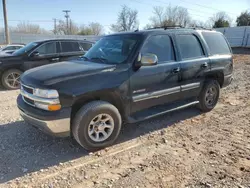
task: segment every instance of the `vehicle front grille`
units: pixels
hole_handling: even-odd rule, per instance
[[[27,92],[28,93],[33,94],[33,88],[22,84],[21,86],[23,90]]]
[[[24,96],[23,97],[24,102],[25,102],[30,105],[34,106],[35,105],[34,101]]]
[[[33,91],[34,89],[32,87],[24,85],[25,84],[21,84],[21,95],[22,93],[22,91],[27,93],[33,95]],[[23,95],[22,95],[23,101],[28,104],[32,106],[35,106],[35,101]]]

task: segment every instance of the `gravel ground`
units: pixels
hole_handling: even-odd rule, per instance
[[[100,187],[122,187],[126,188],[145,187],[202,187],[206,188],[213,187],[233,187],[246,188],[250,187],[250,98],[250,55],[236,55],[235,62],[234,80],[232,84],[221,92],[220,102],[212,112],[201,114],[196,108],[190,108],[136,124],[124,126],[118,144],[95,153],[89,153],[79,147],[69,139],[59,139],[48,136],[23,122],[19,116],[15,100],[19,91],[0,91],[0,120],[0,187],[71,187],[75,188]]]

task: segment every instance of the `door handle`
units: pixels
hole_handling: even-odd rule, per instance
[[[175,68],[171,71],[175,74],[176,74],[180,72],[180,67],[176,68]]]
[[[208,63],[206,62],[202,64],[201,67],[203,68],[207,68],[208,67]]]
[[[59,58],[52,58],[51,61],[54,62],[59,61]]]

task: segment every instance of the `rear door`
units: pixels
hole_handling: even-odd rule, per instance
[[[175,35],[178,49],[179,56],[180,56],[181,78],[181,88],[182,98],[190,98],[198,95],[201,89],[204,80],[204,76],[206,72],[210,71],[210,61],[208,57],[207,53],[205,49],[205,45],[199,34],[193,33],[180,33]]]
[[[78,41],[62,41],[60,42],[61,50],[60,57],[60,61],[65,61],[75,59],[83,55],[85,53],[82,51],[82,47],[79,45]]]

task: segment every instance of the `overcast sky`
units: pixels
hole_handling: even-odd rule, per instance
[[[205,21],[215,13],[219,11],[225,11],[234,21],[238,15],[243,11],[248,9],[250,12],[250,0],[201,0],[197,1],[191,0],[6,0],[8,13],[9,25],[14,26],[20,21],[29,21],[38,24],[42,27],[49,30],[53,30],[53,18],[64,19],[64,13],[61,11],[66,9],[71,10],[70,16],[73,21],[80,25],[89,23],[90,22],[98,22],[104,25],[106,32],[108,32],[110,24],[115,23],[119,11],[124,4],[139,11],[138,17],[139,15],[140,28],[143,28],[149,21],[149,19],[152,15],[152,6],[167,6],[168,4],[182,6],[187,8],[192,18],[196,20]],[[3,21],[2,2],[0,5],[0,27],[3,27]]]

